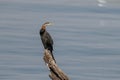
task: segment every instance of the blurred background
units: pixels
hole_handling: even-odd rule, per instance
[[[70,78],[72,80],[120,80],[120,0],[0,0],[0,80],[51,80],[48,76],[49,72],[44,63],[43,59],[43,52],[44,50],[40,38],[39,34],[39,30],[41,26],[44,22],[49,21],[54,23],[54,25],[50,27],[47,27],[48,32],[50,33],[53,38],[54,42],[54,55],[59,66]]]

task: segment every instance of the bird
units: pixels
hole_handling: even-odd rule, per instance
[[[47,32],[46,27],[47,26],[52,25],[52,23],[50,22],[45,22],[42,26],[39,32],[43,46],[45,47],[43,48],[49,50],[52,56],[52,58],[54,59],[55,63],[56,61],[53,55],[53,40],[50,34]]]

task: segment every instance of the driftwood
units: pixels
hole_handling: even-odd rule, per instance
[[[69,79],[65,73],[58,67],[51,55],[50,51],[46,49],[45,49],[44,53],[44,57],[43,58],[45,62],[45,63],[48,68],[50,72],[49,77],[53,80],[69,80]]]

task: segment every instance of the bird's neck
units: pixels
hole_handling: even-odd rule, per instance
[[[46,28],[45,24],[44,26],[43,24],[41,29],[45,30]]]
[[[43,35],[46,30],[46,26],[43,25],[40,31],[40,35]]]

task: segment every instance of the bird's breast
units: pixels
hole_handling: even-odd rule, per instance
[[[41,29],[40,31],[40,35],[43,35],[45,32],[45,30]]]

